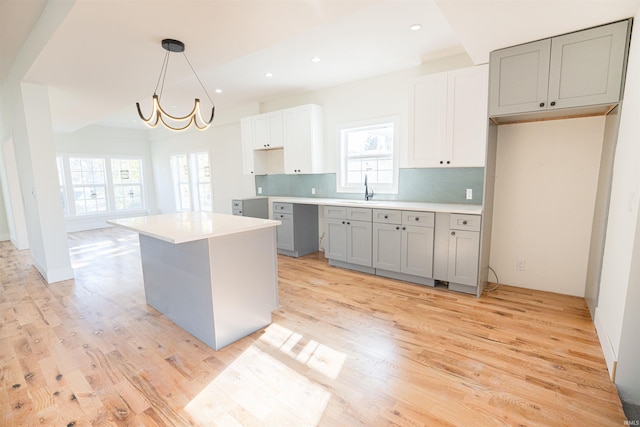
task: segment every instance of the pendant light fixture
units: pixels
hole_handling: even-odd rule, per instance
[[[174,131],[179,131],[186,130],[192,124],[199,130],[205,130],[210,126],[214,118],[215,106],[209,95],[190,62],[184,53],[185,47],[184,43],[173,39],[164,39],[161,46],[167,51],[163,63],[152,99],[152,111],[148,118],[143,116],[139,103],[136,103],[139,116],[148,127],[155,128],[160,122],[167,128]],[[204,121],[200,112],[200,100],[196,97],[193,109],[189,114],[183,117],[177,117],[170,114],[160,105],[160,98],[164,87],[164,83],[168,67],[169,57],[171,52],[176,52],[183,53],[184,57],[204,91],[212,105],[211,115],[208,121]],[[160,97],[157,93],[160,86]]]

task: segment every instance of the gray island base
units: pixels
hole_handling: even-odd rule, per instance
[[[270,324],[272,311],[278,307],[277,278],[276,227],[280,222],[252,218],[215,214],[192,213],[188,214],[163,215],[115,220],[109,222],[136,231],[139,235],[146,302],[179,326],[209,346],[217,350]],[[166,227],[160,236],[163,225],[181,228],[180,233],[172,235]]]

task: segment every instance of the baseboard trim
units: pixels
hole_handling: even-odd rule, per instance
[[[611,381],[615,382],[617,363],[617,359],[616,354],[611,343],[604,324],[599,314],[598,308],[596,306],[594,322],[597,335],[599,339]]]

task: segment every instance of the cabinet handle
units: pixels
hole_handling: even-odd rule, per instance
[[[343,226],[345,224],[347,223],[344,221],[342,221]]]
[[[556,104],[555,100],[554,102],[553,100],[550,104],[551,106],[555,106]]]
[[[464,220],[463,223],[463,225],[467,225],[468,221],[467,223],[467,220]]]
[[[544,107],[545,103],[543,102],[542,101],[539,105],[540,107]]]
[[[406,230],[406,227],[402,227],[402,230]]]
[[[350,225],[350,222],[347,222],[347,225]]]
[[[452,231],[451,234],[453,236],[455,236],[455,231]]]
[[[395,229],[398,230],[401,228],[398,226],[397,225]]]
[[[442,164],[445,162],[441,161],[438,163]]]
[[[419,221],[419,217],[415,217],[415,221]]]
[[[448,164],[450,164],[450,161],[445,162]]]
[[[384,219],[388,219],[388,215],[384,215]]]

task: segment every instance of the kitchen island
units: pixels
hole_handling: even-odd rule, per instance
[[[279,221],[202,212],[188,212],[109,220],[108,223],[137,232],[139,236],[146,302],[185,330],[211,347],[217,350],[271,323],[271,312],[278,307],[278,287],[276,241],[276,227]]]

